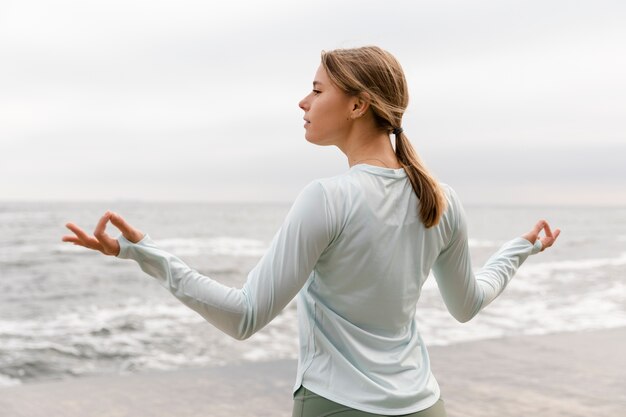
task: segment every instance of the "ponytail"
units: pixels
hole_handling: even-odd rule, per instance
[[[400,128],[399,132],[395,134],[396,143],[395,150],[396,155],[400,163],[404,169],[418,198],[419,215],[421,220],[427,228],[437,225],[446,207],[446,201],[441,187],[435,178],[431,175],[418,156],[408,139],[404,134]]]

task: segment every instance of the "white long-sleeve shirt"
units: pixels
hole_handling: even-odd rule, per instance
[[[180,300],[224,332],[238,339],[247,338],[267,324],[297,295],[300,345],[298,369],[294,391],[301,385],[330,400],[371,413],[395,415],[412,413],[432,406],[440,396],[439,387],[430,369],[428,354],[416,327],[416,305],[423,284],[432,269],[447,308],[458,321],[468,321],[498,296],[524,260],[541,249],[540,241],[534,245],[521,237],[509,241],[490,258],[479,272],[473,273],[469,253],[466,221],[459,199],[450,187],[443,185],[448,206],[437,226],[425,228],[418,215],[418,201],[404,170],[357,164],[341,175],[313,181],[300,193],[265,254],[251,271],[242,289],[227,287],[193,270],[177,257],[161,249],[147,235],[136,245],[119,236],[120,258],[135,259],[144,271],[154,277]]]

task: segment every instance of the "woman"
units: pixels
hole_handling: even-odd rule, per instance
[[[408,103],[408,91],[403,71],[394,57],[378,47],[367,47],[324,52],[313,82],[313,90],[298,104],[304,112],[306,139],[313,144],[337,146],[347,157],[349,170],[338,176],[313,181],[301,191],[266,253],[249,274],[242,289],[229,288],[193,270],[173,255],[162,250],[146,235],[125,222],[117,213],[107,212],[100,220],[92,237],[70,222],[67,227],[76,234],[62,240],[122,258],[132,259],[183,302],[221,330],[237,339],[245,339],[271,321],[297,294],[300,335],[300,353],[295,387],[294,416],[362,416],[383,415],[446,416],[439,388],[431,372],[427,351],[416,328],[415,309],[422,285],[432,269],[450,314],[463,323],[473,317],[502,291],[523,261],[530,255],[552,246],[560,231],[552,232],[547,222],[540,220],[530,232],[508,242],[490,258],[478,274],[471,270],[466,222],[459,199],[451,188],[438,183],[422,165],[402,129],[402,117]],[[123,233],[115,240],[104,232],[109,220]],[[395,136],[395,151],[390,142],[390,133]]]

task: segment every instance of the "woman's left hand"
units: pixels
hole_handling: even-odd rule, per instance
[[[62,241],[67,242],[90,249],[99,251],[106,255],[117,256],[120,251],[120,246],[118,240],[109,236],[106,232],[106,226],[109,221],[121,231],[123,236],[131,242],[136,243],[143,239],[144,235],[142,232],[128,224],[119,214],[109,211],[107,211],[100,219],[94,231],[93,236],[88,235],[83,229],[72,223],[67,223],[66,227],[72,231],[75,235],[67,235],[62,237]]]
[[[542,246],[541,251],[543,251],[548,248],[552,246],[558,237],[560,233],[560,229],[556,229],[552,231],[547,221],[542,219],[537,222],[533,229],[521,236],[533,244],[538,240],[541,242]],[[540,233],[543,229],[545,235],[541,238]]]

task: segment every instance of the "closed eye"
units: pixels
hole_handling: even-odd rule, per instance
[[[316,89],[312,90],[312,92],[316,95],[320,94],[322,92],[319,90],[314,90]]]

